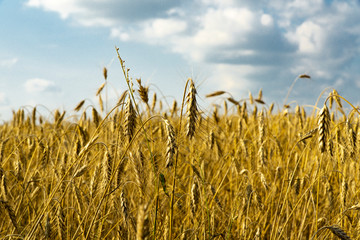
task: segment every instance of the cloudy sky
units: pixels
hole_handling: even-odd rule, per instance
[[[10,0],[0,0],[0,121],[11,115],[11,109],[40,104],[44,112],[57,108],[71,111],[78,102],[84,99],[95,102],[94,96],[98,87],[103,83],[102,68],[108,67],[109,102],[114,101],[125,89],[125,83],[115,51],[116,45],[133,78],[142,78],[143,83],[150,85],[151,96],[154,91],[171,102],[180,98],[187,78],[192,77],[197,85],[201,104],[206,105],[205,95],[216,90],[227,90],[237,99],[246,98],[250,90],[255,96],[262,87],[266,103],[275,102],[282,105],[288,90],[295,78],[301,74],[308,74],[312,79],[299,79],[289,98],[289,102],[314,105],[321,92],[328,87],[336,88],[340,94],[355,104],[359,103],[360,77],[360,0],[341,1],[321,0],[241,0],[185,0],[181,1],[161,0]]]

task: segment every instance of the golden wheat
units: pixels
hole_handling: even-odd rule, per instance
[[[197,97],[203,97],[193,80],[189,79],[181,106],[176,100],[172,103],[165,98],[158,100],[156,95],[138,79],[139,91],[134,91],[128,69],[122,65],[130,89],[124,90],[113,110],[103,108],[111,103],[101,95],[107,83],[107,70],[103,70],[105,82],[97,93],[103,104],[93,106],[83,99],[75,108],[71,116],[63,110],[54,110],[50,116],[42,115],[37,107],[14,110],[12,119],[0,125],[0,211],[1,217],[0,238],[45,239],[264,239],[310,239],[321,233],[344,239],[357,238],[359,226],[357,214],[359,209],[357,187],[359,183],[360,165],[358,160],[359,122],[356,111],[349,111],[343,106],[337,91],[333,90],[316,117],[311,114],[307,115],[303,106],[274,110],[276,104],[264,105],[262,89],[255,100],[251,94],[243,99],[224,91],[215,91],[205,96],[210,100],[220,101],[221,105],[208,109],[198,106]],[[149,103],[150,93],[154,99]]]

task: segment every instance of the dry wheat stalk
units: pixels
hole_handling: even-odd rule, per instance
[[[241,118],[246,120],[247,122],[247,104],[245,101],[241,107]]]
[[[90,183],[90,195],[92,199],[95,198],[98,188],[100,180],[101,172],[101,164],[98,164],[95,168],[95,170],[92,176]]]
[[[324,217],[322,217],[318,219],[317,222],[319,228],[321,228],[327,223],[327,219]]]
[[[1,196],[0,200],[7,201],[8,192],[5,174],[3,173],[3,169],[1,172],[2,172],[1,181]]]
[[[343,178],[341,186],[340,201],[342,205],[343,208],[347,207],[346,206],[346,198],[348,190],[348,184],[345,178]]]
[[[172,126],[169,121],[169,120],[164,119],[165,127],[166,125],[167,141],[166,159],[166,163],[165,165],[167,168],[173,166],[173,162],[175,154],[177,148],[176,141],[175,132]]]
[[[228,98],[227,99],[227,100],[235,105],[237,105],[239,107],[240,106],[239,102],[234,99],[235,98],[230,97]]]
[[[249,102],[252,106],[254,104],[254,100],[253,96],[251,92],[249,92]]]
[[[186,134],[190,139],[194,136],[196,127],[195,127],[197,119],[198,119],[198,113],[196,97],[196,89],[193,81],[190,78],[190,88],[187,97],[187,130]]]
[[[196,176],[197,176],[199,180],[202,180],[202,178],[198,169],[192,164],[191,163],[192,170],[195,175]]]
[[[51,231],[51,227],[49,214],[46,215],[45,230],[45,238],[47,239],[51,239],[52,232]]]
[[[269,189],[269,186],[266,180],[265,176],[261,171],[260,174],[260,179],[262,184],[266,191]]]
[[[335,101],[340,109],[343,107],[339,96],[339,93],[334,89],[332,93],[333,93],[335,100]]]
[[[259,114],[258,121],[258,126],[259,136],[259,140],[258,140],[260,145],[262,145],[264,141],[265,131],[264,117],[264,113],[262,110]]]
[[[37,110],[35,106],[32,111],[32,119],[31,117],[32,121],[30,122],[32,122],[32,126],[35,130],[36,122],[36,112]]]
[[[74,109],[74,111],[78,112],[82,107],[84,105],[85,101],[86,100],[83,100],[79,102]]]
[[[294,190],[295,188],[295,195],[299,195],[300,191],[301,183],[301,181],[298,177],[295,181]]]
[[[259,193],[257,192],[259,191],[254,191],[253,193],[255,201],[256,199],[256,204],[260,210],[263,210],[264,206],[262,199]]]
[[[265,104],[265,102],[263,100],[259,99],[254,99],[254,101],[261,104]]]
[[[251,184],[248,184],[246,188],[246,200],[247,206],[250,202],[253,194],[253,188]]]
[[[270,115],[271,115],[274,108],[274,103],[272,103],[269,108],[268,113]]]
[[[138,91],[141,99],[144,103],[148,104],[148,87],[146,87],[142,86],[141,82],[141,78],[135,80],[138,82],[139,86],[139,87]]]
[[[132,102],[130,97],[128,97],[128,99],[126,103],[125,112],[125,135],[127,135],[130,142],[134,134],[134,133],[136,126],[136,113],[134,108],[133,107]]]
[[[255,235],[255,239],[260,240],[261,238],[261,231],[260,227],[258,227]]]
[[[1,142],[0,151],[0,163],[2,163],[3,158],[6,145],[6,144],[9,140],[8,138],[6,139]]]
[[[353,156],[354,152],[355,154],[356,148],[356,139],[357,137],[355,131],[353,130],[351,125],[347,119],[346,123],[347,137],[349,150]]]
[[[332,226],[326,227],[331,230],[331,232],[339,238],[343,240],[351,240],[351,238],[338,226],[334,225]]]
[[[120,195],[121,207],[122,212],[124,220],[124,222],[128,222],[128,206],[127,199],[126,199],[124,191],[122,190]]]
[[[177,112],[177,101],[175,100],[174,99],[173,104],[171,110],[171,117],[172,117],[176,116]]]
[[[102,170],[103,168],[103,176],[104,186],[106,186],[110,181],[112,173],[113,163],[113,159],[111,155],[108,150],[106,152],[105,150],[104,156],[102,161],[103,165]]]
[[[258,100],[262,100],[263,96],[262,89],[260,89],[258,93],[258,97],[257,98]]]
[[[301,113],[300,107],[298,104],[295,108],[295,114],[298,120],[298,122],[300,126],[300,127],[302,130],[304,125]]]
[[[98,97],[104,88],[106,84],[106,82],[104,82],[98,89],[96,93],[96,97],[97,95]]]
[[[333,96],[333,92],[330,92],[328,98],[329,96],[329,108],[332,109],[333,104],[334,100]]]
[[[15,213],[13,208],[12,207],[9,203],[8,201],[0,200],[1,203],[4,207],[16,231],[16,232],[20,232],[19,229],[16,219]]]
[[[100,111],[103,112],[104,112],[104,107],[103,100],[100,94],[98,97],[99,101]]]
[[[305,140],[312,137],[318,132],[318,128],[315,128],[306,133],[300,136],[300,140],[298,141],[302,141],[305,142]]]
[[[150,223],[147,210],[147,206],[145,205],[141,205],[139,208],[137,220],[137,226],[136,224],[137,229],[136,236],[136,240],[142,240],[149,239],[150,237]]]
[[[55,124],[58,120],[61,114],[60,113],[58,109],[56,109],[54,113],[54,122]]]
[[[227,116],[228,114],[228,106],[226,101],[224,99],[223,105],[224,103],[224,116]]]
[[[213,118],[215,123],[218,124],[219,124],[220,119],[218,113],[217,107],[215,106],[214,105]]]
[[[222,95],[223,94],[227,92],[224,91],[216,91],[210,94],[208,94],[204,97],[208,98]]]
[[[163,229],[163,239],[168,239],[169,235],[168,237],[169,234],[168,230],[169,226],[169,219],[167,215],[166,214],[165,221]]]
[[[213,147],[215,143],[216,139],[215,141],[216,136],[215,138],[215,132],[214,134],[213,130],[211,130],[209,138],[209,143],[210,147],[208,148],[213,149]]]
[[[321,228],[312,236],[311,240],[316,236],[316,234],[320,232],[321,230],[328,229],[336,236],[340,239],[345,240],[351,240],[351,238],[347,235],[345,231],[341,229],[342,228],[336,225],[331,225],[333,226],[325,226]]]
[[[125,90],[120,96],[116,105],[119,106],[123,103],[125,98],[126,98],[128,91],[129,90]]]
[[[329,130],[329,124],[330,118],[329,111],[326,105],[325,103],[319,114],[318,123],[318,129],[319,137],[318,141],[319,145],[319,148],[322,154],[325,151],[328,138]]]
[[[311,77],[309,75],[305,74],[302,74],[297,77],[299,78],[306,78],[310,79]]]
[[[73,177],[75,178],[80,177],[87,172],[87,171],[89,167],[86,165],[84,165],[75,172]]]
[[[157,96],[155,92],[153,95],[153,96],[151,108],[151,110],[153,113],[156,105],[157,100]]]
[[[334,201],[334,197],[333,186],[328,180],[325,185],[326,194],[329,202],[329,206],[330,208],[333,207]]]
[[[2,186],[2,179],[4,174],[4,170],[1,166],[0,169],[0,183]],[[2,191],[1,187],[2,188],[0,185],[0,197],[2,193]]]
[[[217,195],[217,193],[214,187],[210,184],[209,187],[214,199],[216,203],[219,207],[220,209],[224,209],[223,208],[219,199]]]
[[[92,115],[93,121],[96,127],[98,127],[98,126],[100,122],[100,118],[98,113],[96,109],[94,108],[92,108]]]
[[[260,165],[263,167],[267,165],[265,158],[265,152],[264,145],[262,144],[259,149],[258,154],[260,162]]]
[[[66,232],[66,219],[65,215],[61,206],[58,207],[57,216],[57,225],[59,238],[63,240],[67,239]]]
[[[252,116],[255,122],[256,119],[258,110],[256,105],[255,104],[253,111]]]
[[[103,75],[105,80],[107,80],[108,73],[107,75],[107,73],[108,71],[106,67],[104,67],[103,70]]]
[[[195,178],[193,184],[191,188],[191,193],[190,206],[191,212],[195,218],[195,215],[197,211],[199,205],[200,197],[199,187],[196,179]]]
[[[61,124],[62,120],[63,121],[66,111],[62,111],[64,112],[57,118],[56,123],[56,128],[58,128]]]
[[[119,186],[120,186],[122,178],[121,179],[123,172],[124,174],[125,167],[126,169],[127,162],[128,162],[126,158],[124,159],[123,159],[118,168],[116,171],[117,171],[116,180],[116,185]]]
[[[145,171],[142,158],[144,158],[142,153],[140,148],[136,154],[134,154],[131,152],[129,153],[130,159],[132,163],[134,170],[136,182],[139,188],[139,192],[140,194],[141,200],[143,200],[145,191]]]

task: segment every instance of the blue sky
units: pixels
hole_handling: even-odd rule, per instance
[[[117,98],[126,88],[114,47],[118,46],[132,77],[142,79],[143,83],[150,84],[151,97],[154,91],[160,96],[162,92],[171,105],[173,98],[180,99],[187,77],[193,77],[198,85],[200,104],[206,106],[205,95],[216,90],[227,90],[237,99],[246,98],[250,90],[255,96],[262,87],[265,101],[269,103],[274,101],[281,105],[292,82],[299,74],[309,74],[313,79],[300,79],[296,84],[288,100],[302,104],[315,104],[317,98],[326,87],[336,88],[340,94],[355,104],[359,103],[360,77],[360,1],[288,0],[257,1],[207,0],[180,1],[150,0],[146,1],[134,0],[0,0],[0,119],[11,117],[11,110],[24,106],[44,105],[51,110],[58,108],[71,111],[78,102],[86,98],[96,103],[94,96],[97,89],[103,82],[102,68],[107,66],[109,78],[109,103],[116,102]],[[46,107],[39,107],[44,114],[48,114]]]

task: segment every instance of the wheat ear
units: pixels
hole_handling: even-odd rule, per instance
[[[191,189],[191,204],[190,202],[191,211],[194,217],[197,211],[199,203],[200,198],[200,194],[198,184],[196,179],[194,179],[194,182]]]
[[[175,132],[172,126],[169,121],[170,120],[164,119],[165,124],[166,128],[167,136],[167,141],[166,160],[166,166],[167,168],[173,166],[173,162],[175,154],[175,152],[177,148],[175,134]]]
[[[0,200],[0,201],[3,205],[8,214],[9,217],[16,231],[19,232],[19,229],[17,223],[15,214],[14,210],[11,205],[10,205],[8,201],[6,201]]]
[[[190,88],[187,97],[187,131],[186,135],[191,139],[194,136],[196,128],[195,126],[198,118],[198,113],[196,97],[196,89],[193,81],[190,78]]]
[[[319,114],[318,125],[318,129],[319,137],[318,141],[319,145],[319,148],[322,154],[326,149],[327,139],[329,131],[329,126],[330,116],[329,111],[326,105],[325,103]]]
[[[141,205],[139,209],[137,221],[137,225],[136,240],[141,240],[148,239],[149,235],[150,235],[149,220],[147,210],[147,206],[145,205]]]
[[[127,135],[130,143],[133,136],[135,130],[136,124],[136,113],[134,108],[133,107],[132,102],[130,97],[129,97],[126,103],[125,112],[125,135]]]
[[[316,234],[320,232],[321,230],[328,229],[336,236],[340,239],[343,240],[351,240],[351,238],[347,235],[345,231],[340,228],[340,227],[336,225],[331,225],[333,226],[325,226],[321,228],[312,236],[311,240],[316,236]]]
[[[141,77],[140,79],[136,79],[137,83],[138,81],[139,87],[138,91],[141,99],[144,103],[148,104],[149,99],[148,96],[148,87],[144,87],[141,83]]]

